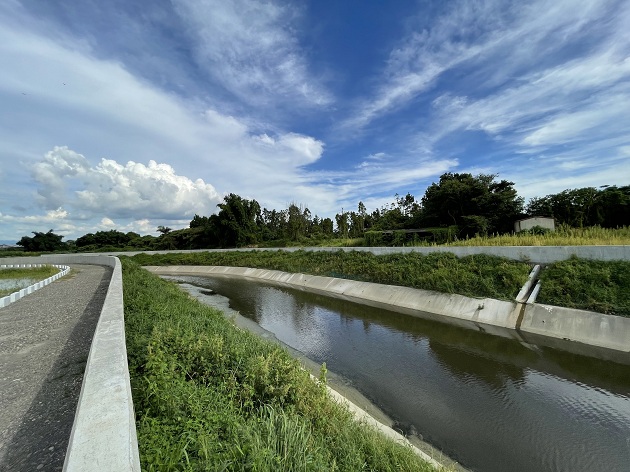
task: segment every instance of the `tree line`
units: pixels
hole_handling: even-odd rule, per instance
[[[65,244],[51,229],[48,233],[33,232],[33,237],[25,236],[17,243],[27,251],[79,250],[84,251],[112,248],[157,249],[196,249],[301,244],[306,245],[337,238],[364,238],[368,245],[396,244],[391,235],[441,242],[451,238],[464,238],[476,235],[503,234],[512,232],[516,220],[532,216],[554,217],[556,223],[579,227],[599,225],[612,228],[630,225],[630,186],[609,186],[574,189],[532,199],[525,205],[523,198],[518,196],[513,182],[501,180],[494,174],[444,173],[437,182],[430,185],[420,199],[408,193],[404,196],[396,195],[393,202],[369,212],[363,202],[359,202],[356,210],[347,211],[343,210],[335,215],[334,220],[313,215],[307,206],[295,203],[282,210],[262,208],[256,200],[249,200],[233,193],[227,194],[218,206],[218,212],[207,216],[195,215],[187,228],[176,230],[161,226],[157,228],[161,236],[142,235],[132,232],[125,233],[115,230],[89,233]]]

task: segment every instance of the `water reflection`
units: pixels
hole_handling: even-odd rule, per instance
[[[482,471],[630,471],[630,367],[465,329],[311,294],[231,279],[178,278],[206,287],[230,298],[230,306],[273,333],[282,341],[319,363],[326,362],[329,369],[344,376],[359,390],[404,427],[416,429],[425,439],[471,469]]]

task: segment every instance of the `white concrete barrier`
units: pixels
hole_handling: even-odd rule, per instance
[[[58,273],[41,281],[38,282],[4,297],[0,298],[0,308],[8,305],[54,281],[66,275],[70,269],[68,266],[58,265],[52,264],[55,267],[61,270]],[[17,268],[34,268],[41,267],[48,264],[4,264],[0,265],[0,269]]]
[[[71,472],[97,472],[140,471],[140,464],[125,341],[122,272],[119,258],[103,255],[51,255],[31,258],[2,259],[7,263],[91,264],[113,267],[113,272],[91,345],[63,470]]]

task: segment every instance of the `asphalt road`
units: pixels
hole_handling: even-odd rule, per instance
[[[0,471],[56,471],[62,469],[91,342],[106,294],[112,271],[109,267],[90,265],[73,265],[70,274],[0,310]]]

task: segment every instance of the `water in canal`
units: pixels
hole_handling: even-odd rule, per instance
[[[427,441],[467,468],[476,471],[565,471],[570,472],[589,471],[630,472],[630,366],[602,361],[549,348],[525,345],[513,340],[298,291],[237,279],[177,276],[177,280],[209,289],[228,298],[231,307],[272,333],[280,340],[318,363],[326,362],[329,370],[341,375],[407,431],[414,430]]]

